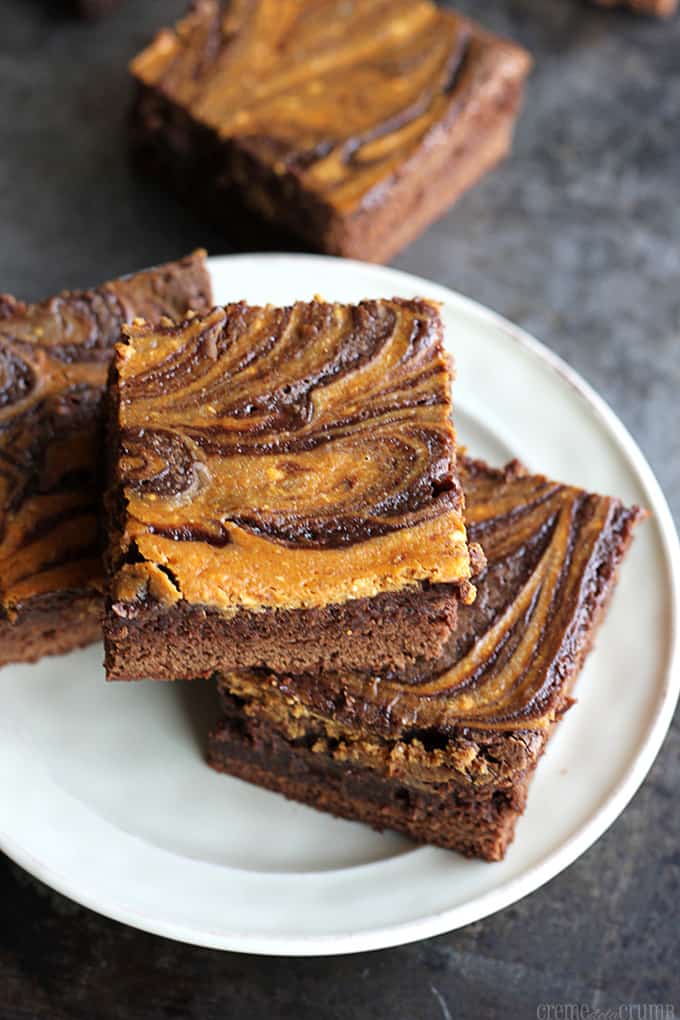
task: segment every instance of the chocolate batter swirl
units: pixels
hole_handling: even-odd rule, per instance
[[[255,163],[337,211],[346,212],[368,204],[422,146],[436,141],[436,131],[456,116],[469,100],[484,61],[476,58],[486,45],[482,36],[472,34],[464,19],[440,9],[426,0],[199,0],[175,32],[166,29],[132,64],[133,73],[148,89],[152,87]]]
[[[183,317],[190,308],[204,310],[210,301],[210,288],[204,265],[203,252],[185,260],[117,281],[87,292],[61,295],[38,305],[26,305],[6,296],[0,300],[0,610],[10,618],[31,597],[99,587],[101,567],[98,551],[96,505],[98,501],[100,453],[98,432],[101,397],[113,348],[123,324],[138,315],[156,319],[162,315]]]
[[[418,740],[431,743],[433,735],[445,746],[447,734],[478,731],[547,731],[568,704],[568,688],[589,647],[598,620],[612,588],[617,567],[631,539],[633,527],[643,515],[637,508],[627,509],[618,501],[530,475],[515,464],[497,472],[476,461],[464,460],[460,474],[466,495],[469,539],[482,543],[488,566],[477,580],[477,597],[474,605],[460,609],[457,627],[435,669],[396,676],[335,675],[279,677],[254,674],[228,674],[224,679],[225,690],[263,703],[265,712],[280,721],[299,716],[286,699],[331,727],[335,739],[358,740],[365,731],[388,740]]]
[[[174,328],[129,327],[129,345],[117,349],[118,402],[115,426],[118,436],[118,483],[126,503],[125,535],[115,565],[122,568],[126,593],[132,573],[144,584],[145,569],[124,562],[131,545],[151,565],[168,567],[176,582],[176,597],[217,606],[302,607],[370,595],[424,581],[461,582],[470,576],[462,514],[463,502],[456,476],[454,435],[450,420],[450,375],[437,308],[424,300],[396,301],[366,301],[355,307],[313,302],[282,309],[233,304]]]

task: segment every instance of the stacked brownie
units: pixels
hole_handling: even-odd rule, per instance
[[[570,691],[594,639],[641,511],[527,472],[515,463],[502,470],[456,455],[451,396],[452,373],[437,305],[423,299],[367,300],[354,305],[309,301],[282,308],[235,303],[214,309],[202,252],[86,292],[64,294],[32,307],[4,297],[0,305],[0,664],[70,650],[98,638],[103,604],[108,679],[217,679],[223,717],[208,739],[211,766],[325,810],[489,860],[501,859],[510,841],[540,755],[570,700]],[[107,372],[108,478],[102,527],[100,420]],[[102,580],[98,526],[104,531],[107,581]]]
[[[449,372],[437,307],[427,301],[393,299],[346,306],[317,301],[279,308],[234,304],[172,324],[128,326],[114,360],[109,396],[108,593],[105,627],[107,677],[113,679],[217,677],[224,718],[208,739],[211,766],[327,811],[492,861],[502,858],[526,801],[529,782],[554,727],[570,704],[570,691],[594,638],[641,511],[523,471],[516,463],[501,471],[455,455]]]
[[[262,670],[229,673],[218,681],[224,719],[209,738],[209,760],[213,767],[340,816],[403,832],[414,839],[489,860],[502,859],[526,802],[529,783],[554,727],[571,703],[570,693],[603,616],[640,511],[623,507],[619,502],[527,474],[517,463],[497,471],[480,462],[464,461],[460,474],[466,493],[469,536],[481,542],[489,563],[477,582],[477,598],[471,606],[461,607],[458,624],[435,663],[421,660],[411,669],[365,675],[349,671],[281,676]]]
[[[191,308],[202,312],[211,305],[211,290],[203,251],[193,256],[83,292],[62,294],[39,304],[27,305],[8,296],[0,297],[0,665],[14,661],[34,661],[45,654],[62,653],[98,639],[101,635],[102,571],[97,534],[101,476],[101,447],[99,433],[102,399],[111,355],[123,324],[140,315],[155,321],[164,316],[181,319]]]

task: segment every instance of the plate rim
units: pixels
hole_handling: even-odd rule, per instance
[[[671,723],[680,692],[680,542],[671,510],[655,473],[630,432],[609,405],[577,371],[543,343],[495,311],[449,287],[401,269],[331,256],[301,253],[258,252],[208,257],[209,271],[217,264],[240,262],[296,262],[346,266],[396,287],[423,288],[423,294],[463,310],[505,336],[519,348],[530,353],[574,390],[580,399],[614,441],[647,498],[657,526],[668,577],[670,599],[669,648],[664,675],[664,686],[648,724],[646,736],[617,784],[609,792],[598,809],[551,853],[497,890],[490,890],[468,902],[414,919],[349,934],[275,935],[197,930],[186,923],[157,921],[124,905],[106,903],[106,898],[79,892],[73,882],[52,872],[49,864],[36,859],[29,850],[15,844],[8,834],[0,831],[0,849],[19,866],[64,896],[107,917],[166,938],[208,948],[277,956],[322,956],[371,951],[401,945],[448,932],[486,918],[531,894],[571,865],[599,839],[632,800],[657,757]]]

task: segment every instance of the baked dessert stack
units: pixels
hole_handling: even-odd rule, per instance
[[[501,470],[456,454],[451,395],[452,373],[437,305],[422,299],[367,300],[351,306],[314,300],[282,308],[236,303],[214,309],[203,253],[83,293],[66,294],[31,307],[4,297],[0,329],[1,590],[0,662],[29,661],[95,641],[103,608],[107,678],[217,681],[223,717],[208,739],[211,766],[346,818],[400,830],[415,839],[489,860],[502,859],[526,802],[529,783],[591,646],[642,511],[527,472],[516,462]],[[100,555],[103,395],[108,371],[105,586]]]
[[[438,308],[428,301],[394,299],[343,305],[313,301],[284,308],[232,304],[178,323],[131,324],[116,351],[109,388],[108,594],[104,628],[107,676],[114,680],[217,678],[224,718],[208,739],[211,766],[340,816],[402,831],[415,839],[488,860],[502,859],[525,805],[529,783],[554,728],[571,702],[571,691],[609,601],[641,511],[510,465],[501,470],[456,455],[448,366]]]
[[[332,303],[318,299],[287,306],[213,305],[203,252],[176,263],[31,307],[0,298],[0,664],[73,649],[99,637],[102,611],[107,679],[217,681],[223,719],[209,736],[208,761],[215,768],[333,813],[485,860],[501,860],[514,834],[537,763],[563,713],[604,614],[641,510],[528,472],[516,462],[500,469],[457,455],[449,364],[438,305],[421,298]],[[387,260],[508,152],[530,60],[524,51],[426,0],[196,0],[175,31],[166,30],[132,63],[139,90],[133,116],[134,145],[141,161],[183,193],[201,194],[213,216],[232,220],[237,206],[297,235],[299,242],[329,253]],[[630,6],[667,11],[669,0],[630,0]],[[81,0],[92,13],[114,3]],[[98,529],[105,534],[105,585]],[[108,477],[102,518],[103,461]]]

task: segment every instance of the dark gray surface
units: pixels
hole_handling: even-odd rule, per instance
[[[666,25],[586,9],[575,0],[462,0],[456,5],[528,45],[537,58],[513,157],[398,259],[396,265],[457,288],[517,321],[558,351],[604,395],[635,435],[661,479],[677,518],[680,513],[679,385],[680,359],[680,18]],[[674,1003],[680,1016],[678,900],[680,896],[680,742],[677,723],[643,789],[611,830],[569,870],[523,902],[466,930],[409,947],[360,956],[306,961],[262,959],[195,949],[136,932],[58,899],[0,856],[0,1018],[82,1018],[368,1018],[531,1017],[541,1002],[580,1002],[594,1008],[630,1003]],[[183,253],[200,243],[215,253],[228,249],[221,237],[133,175],[125,160],[126,61],[156,28],[184,9],[184,0],[133,0],[109,21],[87,26],[58,17],[48,0],[1,0],[0,5],[0,224],[0,289],[32,299],[66,286],[81,286]]]

